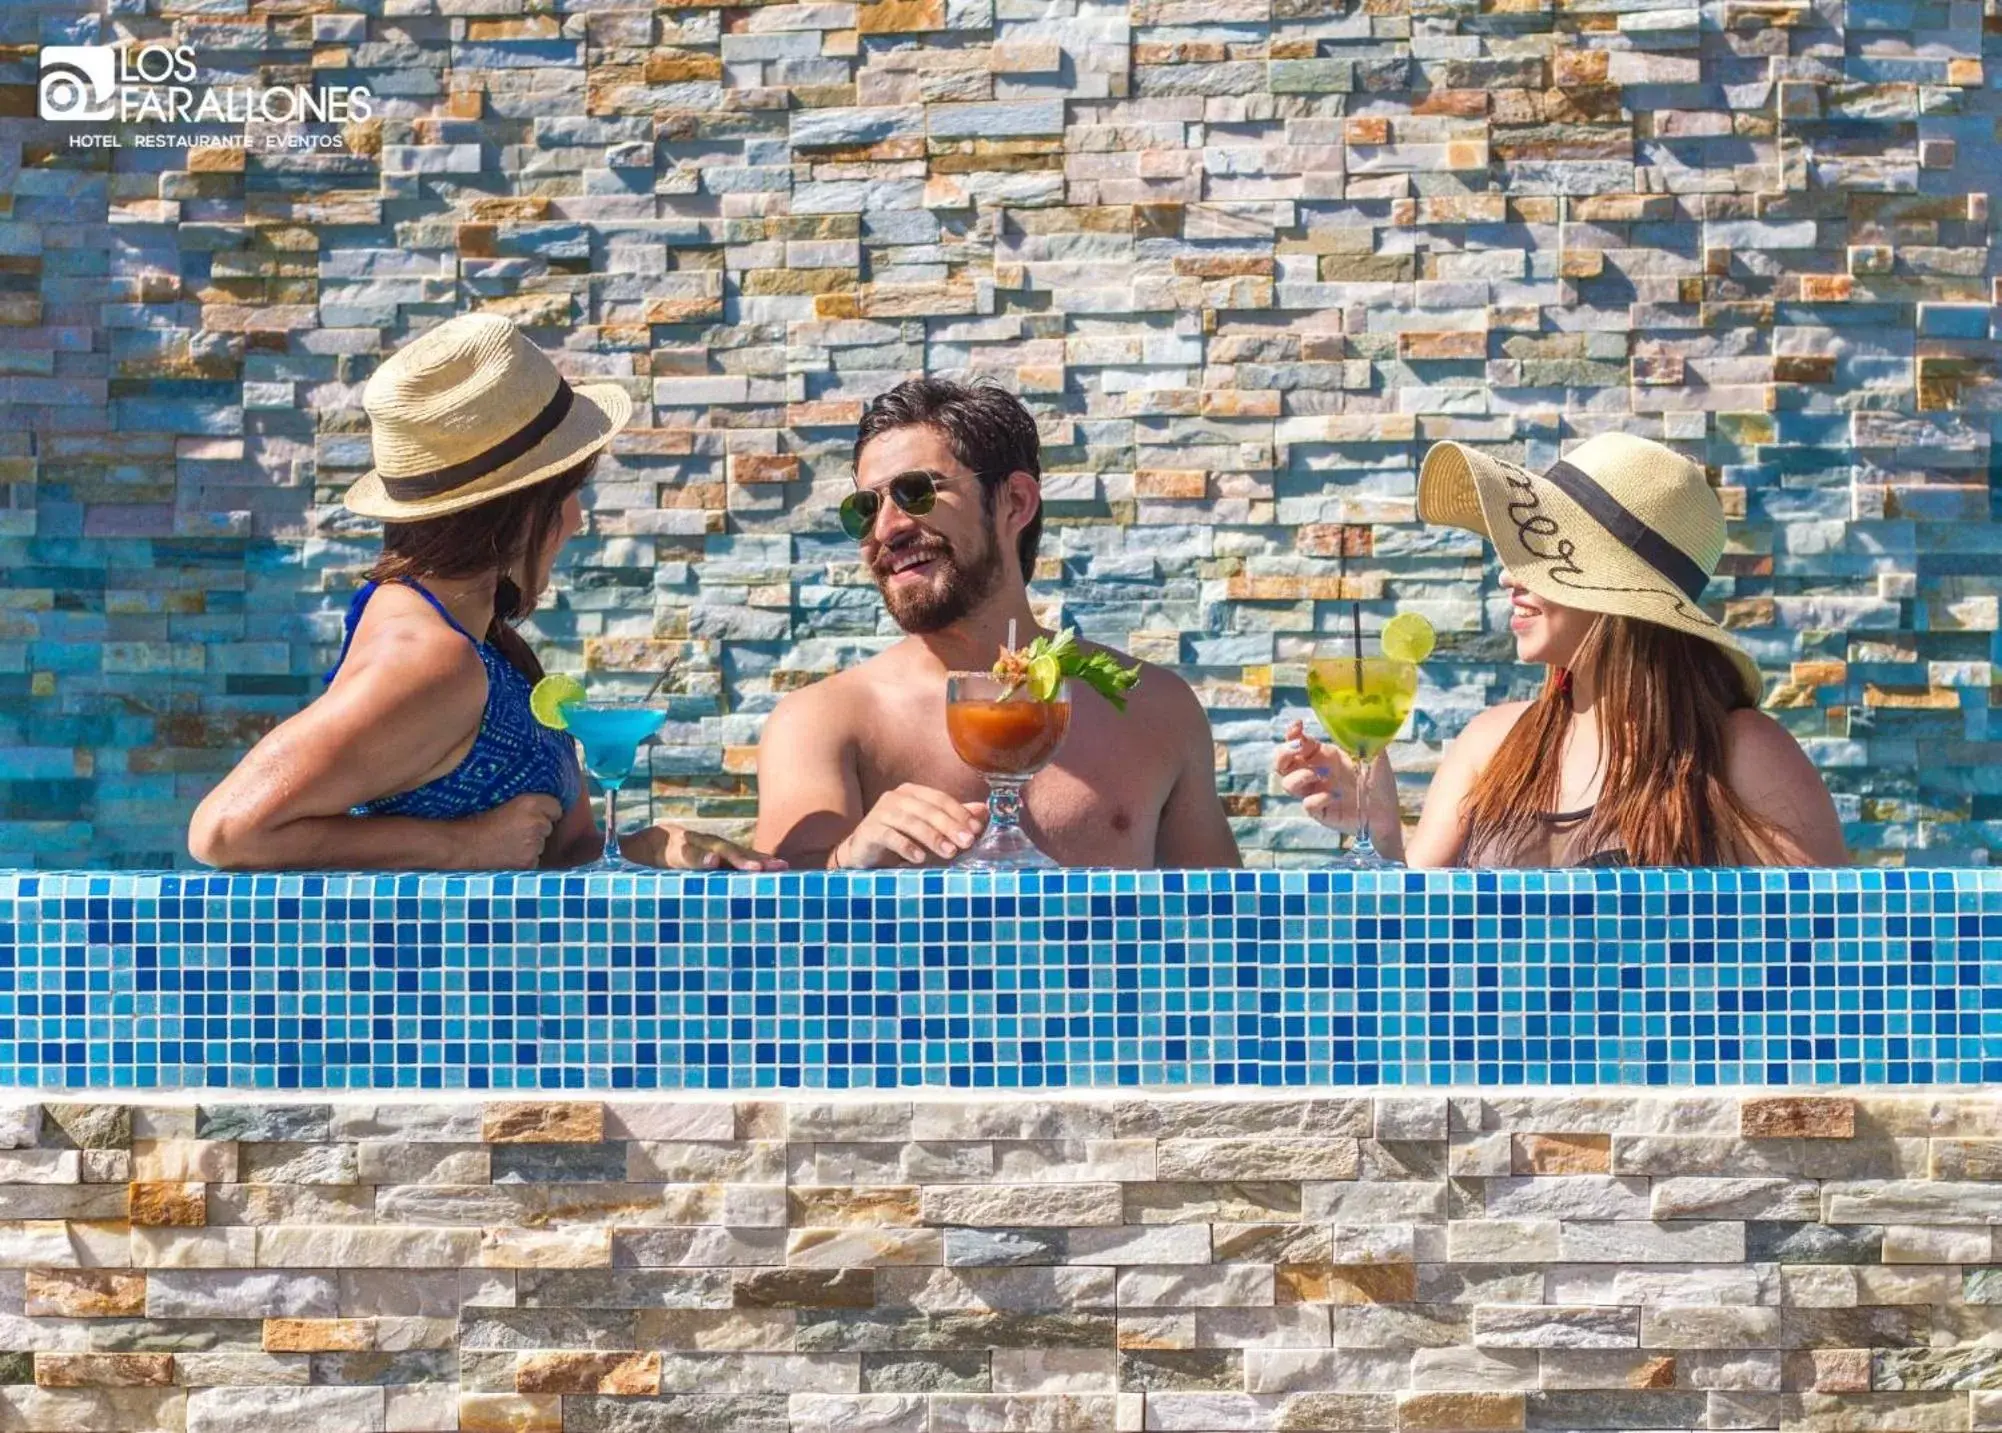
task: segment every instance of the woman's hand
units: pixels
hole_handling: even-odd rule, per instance
[[[1321,823],[1348,835],[1356,830],[1360,763],[1343,751],[1306,735],[1303,723],[1295,721],[1287,730],[1287,742],[1275,755],[1274,770],[1284,791],[1302,800],[1306,814]],[[1377,848],[1389,859],[1403,860],[1404,836],[1394,774],[1385,755],[1379,755],[1369,774],[1369,808],[1371,835]]]
[[[724,838],[663,823],[640,830],[620,839],[622,851],[630,859],[661,868],[688,870],[713,870],[727,868],[743,871],[774,871],[786,869],[787,863],[779,858],[765,855]]]
[[[1302,801],[1306,814],[1325,825],[1346,832],[1354,830],[1355,820],[1356,771],[1346,754],[1307,735],[1302,722],[1296,721],[1287,729],[1287,740],[1275,755],[1274,770],[1285,792]]]
[[[460,864],[469,869],[531,869],[539,863],[554,828],[564,812],[557,800],[543,793],[524,793],[491,810],[449,822],[454,838],[452,845]]]

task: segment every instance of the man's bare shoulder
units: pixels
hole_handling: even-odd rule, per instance
[[[1195,727],[1202,728],[1207,742],[1208,717],[1192,686],[1175,670],[1153,663],[1136,659],[1127,653],[1103,643],[1086,641],[1083,645],[1092,650],[1105,652],[1125,667],[1140,666],[1140,679],[1128,694],[1128,715],[1139,714],[1147,721],[1173,733],[1181,734]]]
[[[893,676],[892,648],[785,694],[775,705],[764,726],[766,736],[776,729],[796,733],[811,733],[821,740],[845,741],[869,721],[883,683]]]

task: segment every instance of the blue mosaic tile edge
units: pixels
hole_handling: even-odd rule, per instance
[[[647,874],[254,875],[0,872],[0,1086],[57,1090],[563,1090],[1220,1087],[1915,1085],[2002,1082],[2002,870],[1199,872]]]

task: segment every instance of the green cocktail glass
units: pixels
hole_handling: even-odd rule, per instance
[[[1332,742],[1358,761],[1357,789],[1358,815],[1353,845],[1333,862],[1339,868],[1380,869],[1395,865],[1376,851],[1369,828],[1369,795],[1371,771],[1376,758],[1399,733],[1415,705],[1418,682],[1418,664],[1386,658],[1359,658],[1352,655],[1332,655],[1332,644],[1310,660],[1307,681],[1308,700]]]

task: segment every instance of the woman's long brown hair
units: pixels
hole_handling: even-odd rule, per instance
[[[512,575],[517,572],[534,573],[554,536],[565,501],[585,485],[598,459],[595,453],[565,471],[494,501],[440,517],[383,525],[383,550],[367,576],[377,582],[434,577],[453,579],[499,571],[493,620],[483,638],[533,683],[545,675],[538,658],[512,625],[532,613],[540,592],[524,592]]]
[[[1592,674],[1600,738],[1602,781],[1597,804],[1575,837],[1577,850],[1587,853],[1618,846],[1639,866],[1762,865],[1782,862],[1774,828],[1743,804],[1724,781],[1726,720],[1732,711],[1751,706],[1731,660],[1707,640],[1652,623],[1615,616],[1600,616],[1582,644],[1572,666]],[[1541,835],[1544,814],[1557,810],[1564,738],[1573,715],[1569,689],[1554,668],[1541,696],[1517,721],[1476,781],[1462,808],[1468,820],[1468,849],[1516,850]]]

